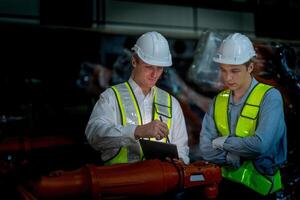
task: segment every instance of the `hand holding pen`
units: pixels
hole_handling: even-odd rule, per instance
[[[167,143],[171,143],[170,142],[168,135],[170,133],[167,133],[166,137]],[[162,118],[163,117],[159,116],[160,121],[163,122]]]
[[[168,129],[167,124],[163,123],[161,117],[160,120],[154,120],[146,124],[137,126],[137,127],[135,130],[134,135],[136,139],[145,138],[155,138],[158,140],[160,140],[168,135],[169,130]],[[167,140],[168,142],[168,137]]]

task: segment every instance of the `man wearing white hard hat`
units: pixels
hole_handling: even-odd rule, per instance
[[[95,149],[100,151],[102,159],[106,165],[121,163],[130,163],[139,161],[143,159],[143,155],[139,143],[139,138],[149,138],[161,142],[169,142],[175,144],[178,150],[178,156],[184,163],[189,164],[189,158],[188,156],[189,150],[187,143],[188,139],[185,122],[182,110],[177,100],[167,92],[155,86],[162,74],[165,67],[170,67],[172,64],[172,59],[169,47],[168,42],[164,36],[157,32],[148,32],[139,37],[132,49],[133,51],[131,62],[133,68],[131,76],[127,82],[115,85],[103,92],[95,105],[87,125],[85,133],[89,143]]]
[[[232,195],[241,194],[247,199],[249,194],[253,194],[255,199],[266,199],[268,195],[280,190],[282,186],[279,167],[286,162],[287,156],[287,149],[286,128],[284,116],[282,96],[279,91],[271,86],[260,83],[251,75],[254,67],[253,58],[256,54],[252,44],[248,37],[239,33],[235,33],[228,36],[221,44],[216,55],[213,60],[220,64],[221,77],[226,89],[218,94],[215,98],[209,110],[205,115],[200,134],[200,145],[201,157],[205,160],[222,165],[222,176],[231,184],[236,185],[231,187],[232,191],[236,191]]]

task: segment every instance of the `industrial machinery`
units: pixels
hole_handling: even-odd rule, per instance
[[[58,172],[54,175],[48,176],[43,176],[38,180],[34,181],[30,181],[23,187],[19,187],[19,191],[25,200],[42,199],[91,199],[95,200],[100,199],[126,199],[130,198],[157,196],[174,192],[179,192],[192,187],[198,187],[203,193],[205,199],[213,199],[217,197],[218,193],[218,185],[221,180],[221,171],[219,167],[213,164],[201,161],[186,165],[179,162],[174,162],[155,160],[148,160],[130,164],[118,164],[110,166],[103,166],[87,165],[74,171],[62,171]]]
[[[186,165],[182,162],[176,161],[145,160],[140,162],[128,164],[118,164],[110,166],[104,166],[95,160],[99,159],[99,155],[87,148],[83,145],[67,137],[57,136],[48,137],[32,138],[21,137],[3,140],[0,144],[0,155],[4,158],[11,158],[9,159],[3,159],[0,164],[0,184],[4,186],[4,190],[10,190],[9,195],[16,192],[15,199],[35,200],[52,199],[89,199],[93,200],[100,199],[129,199],[141,197],[160,197],[169,194],[168,198],[173,195],[180,192],[186,191],[191,188],[197,190],[202,195],[204,199],[213,199],[217,197],[218,193],[218,185],[221,180],[221,170],[217,165],[202,161],[199,161]]]

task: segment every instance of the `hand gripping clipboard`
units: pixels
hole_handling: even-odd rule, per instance
[[[156,159],[165,160],[166,157],[168,157],[172,159],[175,158],[175,159],[179,159],[178,155],[177,146],[174,144],[169,144],[161,142],[152,141],[150,140],[141,139],[139,140],[145,159],[149,160],[150,159]]]

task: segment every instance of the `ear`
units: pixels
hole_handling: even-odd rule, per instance
[[[251,62],[248,67],[248,69],[247,69],[249,73],[253,73],[252,72],[254,68],[254,64],[255,63]]]
[[[135,56],[132,56],[131,61],[132,66],[135,68],[137,63],[135,58],[133,57]]]

